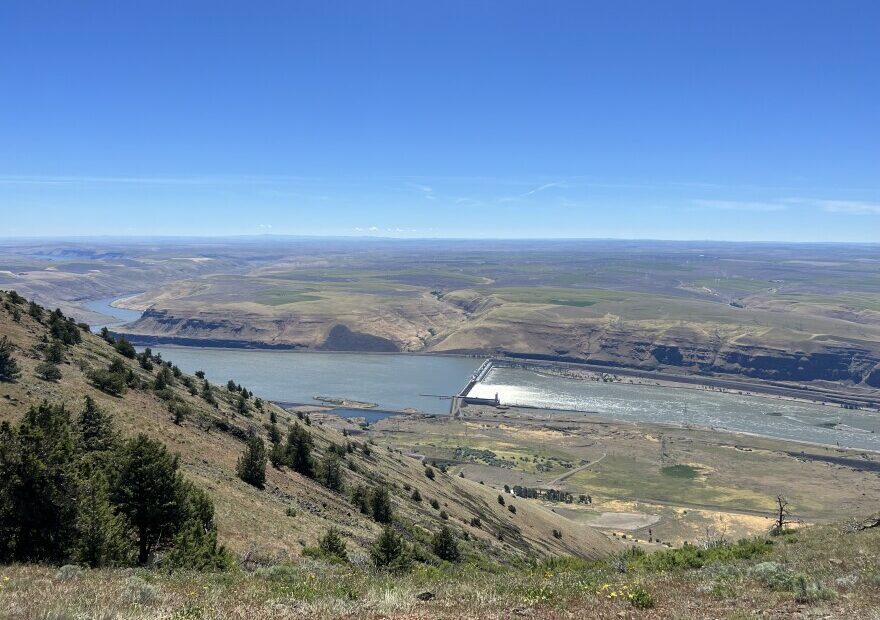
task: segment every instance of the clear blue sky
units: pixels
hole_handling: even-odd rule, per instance
[[[8,0],[0,6],[0,236],[111,234],[299,234],[481,237],[599,237],[758,240],[880,241],[880,1],[860,1],[516,1],[216,2]]]

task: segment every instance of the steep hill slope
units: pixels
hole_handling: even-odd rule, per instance
[[[179,454],[186,475],[213,496],[221,542],[250,560],[269,561],[299,555],[304,547],[313,546],[330,525],[342,529],[351,551],[364,551],[380,533],[382,527],[352,505],[348,491],[359,485],[388,488],[394,509],[395,525],[412,543],[423,546],[429,535],[447,523],[460,537],[465,556],[475,560],[524,558],[539,555],[575,555],[593,559],[614,552],[615,544],[591,528],[573,523],[532,502],[516,500],[516,514],[498,503],[496,492],[474,481],[452,477],[438,470],[431,480],[423,463],[392,450],[374,447],[317,423],[309,425],[318,459],[332,446],[352,444],[344,460],[345,493],[332,492],[316,481],[284,468],[268,467],[265,490],[250,486],[236,477],[236,465],[249,432],[266,437],[271,414],[284,435],[297,416],[267,402],[260,411],[249,398],[246,413],[239,412],[239,393],[214,386],[211,392],[217,404],[212,406],[198,391],[193,395],[185,383],[201,386],[201,380],[183,374],[161,393],[152,387],[156,370],[144,370],[135,359],[126,358],[100,336],[83,331],[81,343],[64,348],[60,379],[52,382],[36,376],[50,338],[47,322],[28,315],[28,305],[4,293],[0,310],[0,339],[7,337],[22,373],[16,381],[0,383],[0,420],[16,420],[32,405],[45,399],[78,410],[87,394],[112,415],[124,435],[144,432],[164,442],[172,452]],[[115,397],[95,387],[88,377],[90,370],[105,368],[116,359],[135,375],[138,385]],[[168,406],[169,400],[183,405],[184,415],[176,421]],[[423,501],[412,500],[413,489],[418,489]],[[553,535],[554,529],[564,533],[561,539]]]

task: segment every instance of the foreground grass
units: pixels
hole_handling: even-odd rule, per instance
[[[465,566],[420,566],[405,574],[376,573],[372,570],[313,561],[222,574],[168,573],[157,570],[84,570],[76,567],[10,566],[0,568],[0,616],[7,618],[193,618],[215,619],[226,618],[506,618],[512,615],[548,618],[581,617],[746,618],[792,616],[801,617],[880,618],[880,530],[849,534],[832,527],[806,529],[769,540],[753,540],[708,550],[691,547],[645,555],[631,552],[607,561],[554,560],[522,568],[507,568],[492,572]]]

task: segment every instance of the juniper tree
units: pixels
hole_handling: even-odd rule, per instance
[[[130,535],[125,519],[116,513],[110,501],[107,481],[102,471],[97,471],[80,481],[78,492],[78,509],[76,519],[76,540],[74,546],[72,559],[79,563],[95,568],[104,566],[128,563],[131,555]]]
[[[451,562],[458,562],[460,558],[460,553],[457,542],[454,535],[449,527],[444,525],[439,532],[434,535],[432,542],[432,550],[439,558]]]
[[[201,394],[203,399],[210,404],[214,405],[218,404],[215,398],[210,384],[208,380],[204,378]]]
[[[176,532],[181,520],[179,489],[181,483],[178,472],[178,459],[169,454],[163,444],[152,440],[143,433],[134,438],[126,441],[121,451],[116,478],[113,485],[112,500],[134,529],[138,553],[138,563],[142,565],[147,563],[152,552],[163,537],[167,539]]]
[[[370,556],[373,563],[379,568],[392,569],[401,569],[405,568],[408,562],[406,548],[402,539],[393,529],[391,526],[386,526],[370,550]]]
[[[312,438],[310,433],[304,429],[296,422],[288,433],[287,442],[285,449],[287,465],[300,474],[310,477],[314,477],[314,463],[311,455],[312,445]]]
[[[136,355],[136,351],[133,345],[123,336],[122,336],[115,342],[114,347],[118,352],[125,357],[130,359],[134,359]]]
[[[0,341],[0,382],[9,382],[14,381],[21,375],[18,363],[13,356],[13,346],[8,340],[5,335]]]
[[[269,460],[272,466],[277,469],[283,466],[286,461],[286,456],[284,448],[279,444],[273,444],[269,452]]]
[[[64,360],[64,345],[59,339],[53,339],[44,351],[44,360],[51,363],[56,364],[62,363]]]
[[[120,359],[116,358],[110,363],[107,369],[96,369],[89,372],[88,377],[94,386],[103,391],[114,396],[118,396],[124,393],[126,388],[135,378],[131,372]]]
[[[74,435],[69,414],[63,406],[50,405],[45,401],[27,412],[15,430],[5,423],[0,428],[0,562],[20,561],[27,562],[42,561],[57,562],[66,559],[75,539],[75,524],[77,508]]]
[[[276,422],[272,422],[268,428],[268,436],[270,443],[276,446],[280,444],[282,439],[280,431],[277,426]]]
[[[319,545],[320,550],[326,555],[343,560],[347,560],[346,549],[346,544],[339,530],[335,527],[331,526],[320,540]]]
[[[77,427],[79,442],[82,450],[88,453],[101,452],[107,453],[116,447],[117,436],[111,416],[98,407],[96,402],[88,395],[85,399],[83,408],[77,419]]]
[[[232,559],[224,547],[218,544],[213,502],[206,493],[191,483],[179,478],[176,495],[179,514],[178,526],[171,541],[168,563],[170,567],[203,571],[216,570],[224,570],[232,566]]]
[[[63,407],[44,403],[30,409],[14,429],[8,422],[0,423],[0,563],[45,561],[59,563],[73,561],[93,565],[128,564],[136,556],[142,564],[157,547],[173,550],[167,565],[214,569],[229,566],[229,558],[217,544],[211,498],[181,478],[176,458],[169,455],[163,445],[141,435],[120,445],[109,418],[89,398],[75,422]]]
[[[392,508],[389,494],[386,486],[380,486],[373,491],[370,499],[371,513],[374,520],[380,523],[390,523],[392,519]]]
[[[351,502],[362,514],[369,514],[371,510],[370,503],[370,496],[369,489],[365,486],[361,484],[353,488],[351,495]]]
[[[265,480],[265,471],[267,459],[266,450],[263,440],[258,436],[254,434],[249,437],[244,451],[238,460],[237,469],[237,475],[244,481],[260,489],[264,488]]]
[[[66,319],[60,309],[57,309],[50,313],[49,322],[51,336],[59,340],[66,345],[74,345],[81,343],[81,335],[79,329],[72,319]]]
[[[34,301],[30,301],[28,305],[28,314],[34,319],[39,322],[42,322],[43,316],[43,310],[41,306]]]
[[[343,481],[342,470],[339,457],[335,451],[328,450],[324,456],[321,464],[320,479],[323,485],[332,491],[341,492],[343,488]]]
[[[153,384],[154,390],[158,391],[167,389],[168,385],[165,373],[168,370],[163,367],[158,370],[155,377]]]
[[[38,364],[35,368],[35,374],[40,378],[47,381],[57,381],[62,378],[62,374],[57,365],[51,362],[45,361]]]
[[[151,371],[154,367],[152,362],[151,355],[145,351],[137,356],[138,361],[141,368],[147,371]]]
[[[239,395],[239,396],[236,402],[236,410],[240,415],[249,416],[250,412],[249,406],[246,399],[244,395]]]

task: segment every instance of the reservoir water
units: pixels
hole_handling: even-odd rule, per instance
[[[497,392],[503,404],[580,411],[617,420],[683,424],[876,451],[880,450],[880,418],[877,414],[815,404],[690,389],[587,381],[548,375],[524,369],[496,367],[469,392],[471,396],[492,398]],[[212,383],[223,385],[231,378],[266,399],[291,403],[316,403],[314,395],[375,403],[378,410],[403,410],[411,407],[428,413],[446,414],[451,402],[424,394],[456,395],[483,360],[472,358],[398,354],[332,353],[160,346],[152,348],[187,372],[204,370]],[[88,302],[87,308],[117,319],[107,325],[114,328],[140,317],[141,312],[110,306],[114,298]],[[377,411],[372,417],[384,415]]]
[[[224,385],[230,378],[264,398],[291,403],[316,403],[314,396],[348,399],[377,404],[379,409],[398,410],[413,408],[429,413],[444,414],[449,413],[450,401],[422,394],[455,395],[483,360],[474,358],[394,354],[326,353],[291,351],[230,349],[188,347],[152,347],[154,353],[159,352],[186,372],[204,370],[211,383]]]
[[[581,411],[619,420],[684,424],[862,449],[880,450],[880,417],[875,413],[849,410],[838,407],[757,396],[749,396],[691,389],[592,381],[553,376],[525,369],[496,366],[469,392],[470,396],[492,398],[497,393],[502,404]]]

